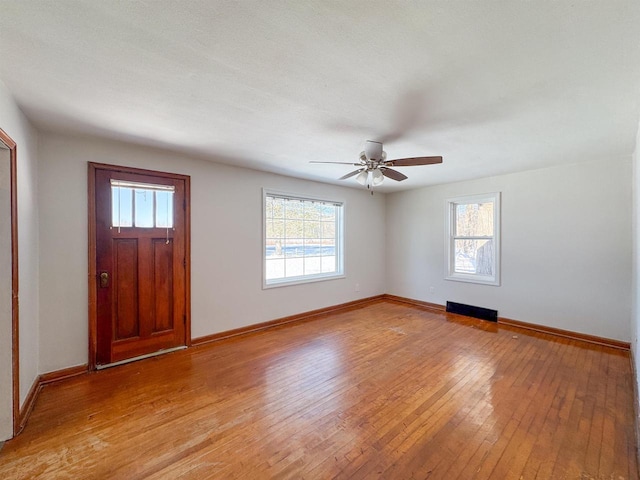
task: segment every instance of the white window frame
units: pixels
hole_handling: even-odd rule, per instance
[[[484,194],[454,197],[446,199],[446,211],[445,216],[446,220],[445,239],[446,250],[445,267],[445,279],[449,280],[482,284],[496,286],[500,286],[500,275],[501,267],[500,263],[501,253],[500,235],[501,207],[501,192],[493,192]],[[455,240],[460,238],[481,240],[484,239],[493,239],[494,247],[494,275],[484,275],[455,272]],[[493,236],[480,236],[476,237],[464,236],[456,236],[456,205],[464,204],[487,203],[490,202],[494,203],[494,216],[493,220],[494,230]]]
[[[262,194],[262,277],[263,289],[294,285],[336,279],[345,278],[344,257],[344,219],[346,204],[344,200],[330,199],[263,188]],[[336,241],[335,245],[336,267],[336,272],[312,274],[285,278],[267,280],[266,275],[267,270],[266,263],[266,200],[267,196],[274,196],[303,201],[331,203],[341,207],[337,212],[335,229]]]

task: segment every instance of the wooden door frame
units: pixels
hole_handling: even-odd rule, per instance
[[[190,283],[191,277],[190,244],[190,177],[191,176],[122,166],[88,162],[88,242],[89,246],[88,283],[89,351],[88,369],[92,371],[96,370],[97,362],[97,245],[96,218],[96,205],[95,198],[96,190],[95,179],[97,170],[107,170],[128,173],[156,176],[184,181],[185,187],[185,256],[186,260],[185,273],[185,312],[186,316],[185,329],[185,346],[191,346],[191,294]]]
[[[19,298],[18,293],[19,289],[18,250],[18,221],[17,198],[17,144],[4,130],[0,129],[0,141],[8,147],[10,154],[10,206],[11,228],[11,258],[12,268],[11,275],[12,279],[11,283],[12,287],[12,403],[13,435],[16,436],[21,430],[22,421],[20,409],[19,361]]]

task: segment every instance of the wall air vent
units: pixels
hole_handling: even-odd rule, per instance
[[[481,319],[494,322],[497,322],[498,316],[497,310],[490,309],[447,301],[446,304],[446,312],[458,314]]]

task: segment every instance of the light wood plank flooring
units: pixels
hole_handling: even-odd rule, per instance
[[[632,380],[628,352],[443,314],[385,301],[357,309],[133,363],[44,387],[24,433],[5,444],[0,454],[0,479],[52,478],[129,479],[225,478],[356,479],[638,479],[632,403]]]

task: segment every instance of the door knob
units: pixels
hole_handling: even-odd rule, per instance
[[[109,285],[109,276],[108,272],[101,272],[99,277],[100,279],[100,287],[103,288],[107,288]]]

